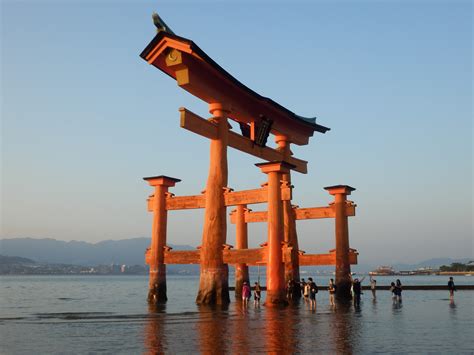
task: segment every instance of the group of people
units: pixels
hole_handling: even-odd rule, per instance
[[[310,309],[316,309],[316,295],[318,292],[318,287],[311,277],[310,277],[306,283],[304,279],[301,280],[300,284],[300,288],[305,301],[309,303],[310,307]]]
[[[398,279],[397,278],[396,282],[391,282],[390,290],[392,294],[392,299],[394,303],[402,303],[402,285],[400,280]]]
[[[309,303],[311,309],[316,309],[316,295],[318,292],[318,287],[311,277],[307,281],[303,278],[299,284],[292,280],[288,281],[287,288],[287,296],[288,300],[293,299],[295,292],[301,292],[302,295],[305,302]],[[366,277],[360,279],[356,278],[352,278],[352,274],[348,274],[351,282],[351,293],[354,305],[359,307],[362,293],[362,283]],[[394,303],[402,304],[402,284],[399,278],[395,282],[391,282],[390,290],[392,294],[392,299]],[[244,306],[247,306],[250,300],[252,291],[248,282],[244,282],[242,289],[242,298]],[[328,287],[330,305],[335,307],[335,297],[337,286],[331,277]],[[255,281],[253,294],[254,296],[254,305],[259,307],[261,298],[261,288],[259,283]],[[448,287],[451,302],[454,302],[454,293],[456,290],[453,277],[449,277]],[[373,299],[376,299],[376,291],[377,287],[376,280],[370,275],[370,288]],[[298,286],[300,290],[296,290]]]
[[[242,292],[242,298],[244,307],[247,307],[251,298],[251,295],[252,291],[250,286],[248,282],[244,281],[243,283]],[[254,285],[254,289],[253,293],[254,299],[254,306],[257,307],[260,305],[261,295],[261,288],[259,282],[255,282]]]

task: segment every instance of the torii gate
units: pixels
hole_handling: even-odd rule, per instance
[[[180,109],[182,127],[210,139],[210,166],[206,187],[201,195],[176,197],[167,191],[181,180],[165,176],[144,178],[156,191],[148,200],[148,209],[154,213],[151,245],[146,254],[146,261],[150,266],[149,301],[166,302],[166,264],[182,264],[195,263],[201,265],[200,284],[196,302],[204,304],[221,304],[230,302],[228,282],[228,264],[236,265],[236,290],[248,276],[248,265],[267,264],[267,288],[266,305],[286,304],[286,280],[299,280],[299,265],[336,265],[336,280],[340,297],[349,297],[349,275],[351,263],[357,263],[357,253],[349,247],[347,217],[355,214],[355,205],[347,203],[346,197],[355,189],[342,185],[325,188],[336,197],[334,204],[324,209],[293,209],[291,202],[291,170],[307,174],[307,162],[293,157],[289,144],[306,145],[314,132],[324,133],[330,129],[317,124],[314,118],[305,118],[297,115],[270,99],[261,96],[241,83],[222,68],[194,43],[188,39],[175,35],[164,25],[142,53],[141,57],[177,81],[179,86],[207,103],[213,118],[206,120],[184,108]],[[166,244],[166,232],[167,210],[205,208],[205,213],[202,244],[197,251],[172,251]],[[336,219],[336,249],[328,254],[309,255],[299,252],[295,220],[305,218],[320,218],[321,214]],[[267,161],[256,165],[268,176],[268,182],[259,189],[233,192],[227,185],[228,170],[227,163],[227,147],[231,147]],[[268,222],[268,241],[261,248],[248,249],[246,224],[253,218]],[[226,242],[226,206],[238,206],[234,215],[237,231],[237,249],[233,250]],[[269,211],[257,213],[246,212],[246,205],[267,202]],[[242,134],[229,130],[228,118],[239,123]],[[277,148],[266,147],[267,139],[270,133],[274,134]]]

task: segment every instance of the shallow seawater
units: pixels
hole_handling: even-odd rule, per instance
[[[345,306],[329,307],[327,292],[319,291],[316,311],[311,311],[303,301],[283,309],[250,306],[244,309],[231,295],[232,303],[227,307],[198,307],[194,302],[199,281],[198,277],[168,276],[168,304],[150,309],[146,303],[147,277],[136,276],[0,276],[0,354],[118,353],[125,354],[154,353],[250,353],[269,352],[292,353],[372,353],[376,352],[415,353],[474,353],[474,343],[472,332],[474,325],[474,291],[460,291],[456,293],[454,305],[450,303],[447,291],[404,291],[402,304],[393,304],[389,291],[379,291],[374,301],[370,292],[363,293],[361,307]],[[446,284],[447,277],[428,276],[402,279],[403,284]],[[471,278],[456,277],[457,284],[468,284]],[[378,277],[377,282],[381,285],[392,280]],[[327,284],[327,278],[316,278],[318,284]]]

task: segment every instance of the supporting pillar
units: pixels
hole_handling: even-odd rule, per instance
[[[334,203],[335,213],[336,260],[336,268],[335,273],[337,289],[336,290],[336,298],[343,301],[350,300],[351,298],[350,290],[351,286],[349,251],[349,242],[348,219],[346,212],[346,207],[347,195],[349,195],[356,189],[346,185],[338,185],[323,188],[335,197]]]
[[[283,223],[283,208],[281,198],[281,181],[283,173],[288,173],[292,166],[284,162],[270,162],[268,163],[255,164],[260,168],[262,172],[268,174],[268,215],[267,219],[268,227],[268,255],[266,271],[266,283],[267,289],[265,305],[269,306],[284,305],[288,303],[286,296],[286,287],[284,275],[284,268],[282,250],[282,244],[284,236]]]
[[[143,179],[155,188],[153,200],[153,220],[151,238],[150,254],[149,286],[148,301],[151,303],[163,303],[167,301],[166,272],[166,266],[164,263],[164,247],[166,244],[167,222],[166,195],[169,187],[172,187],[181,180],[165,176],[158,176],[154,177],[147,177]]]
[[[245,221],[245,213],[247,210],[246,205],[237,205],[234,211],[236,219],[236,246],[235,244],[236,249],[248,249],[248,227]],[[243,282],[247,282],[250,286],[248,265],[243,263],[235,265],[235,296],[237,299],[242,297],[242,290]]]
[[[291,201],[283,201],[284,236],[284,241],[288,243],[288,245],[292,247],[291,256],[291,260],[285,264],[285,279],[286,285],[290,280],[294,282],[293,295],[292,294],[293,299],[301,298],[299,263],[299,256],[298,254],[299,248],[294,210]],[[291,157],[292,153],[290,149],[290,143],[286,136],[279,135],[275,137],[275,141],[279,147],[276,149],[284,154],[285,159]],[[291,187],[291,170],[287,173],[282,173],[282,180],[287,182]]]
[[[226,241],[226,209],[224,197],[224,187],[227,187],[228,177],[227,157],[228,131],[227,112],[221,104],[210,104],[210,113],[214,116],[213,120],[218,125],[218,135],[216,139],[211,139],[210,148],[210,163],[205,195],[206,197],[204,222],[201,253],[201,266],[199,291],[196,299],[196,303],[201,304],[225,304],[230,303],[228,281],[228,267],[223,261],[223,245]]]

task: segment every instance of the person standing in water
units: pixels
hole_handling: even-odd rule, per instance
[[[390,290],[392,294],[392,300],[394,304],[396,301],[397,296],[396,293],[396,287],[394,282],[391,282]]]
[[[448,283],[448,288],[450,296],[450,301],[453,302],[454,302],[454,292],[457,291],[454,282],[453,277],[450,277]]]
[[[310,289],[310,280],[313,280],[310,278],[309,277],[308,282],[306,282],[304,287],[303,294],[304,299],[305,303],[309,301]]]
[[[376,280],[371,277],[373,276],[370,276],[370,286],[373,298],[374,299],[376,299]]]
[[[395,291],[398,303],[402,303],[402,285],[400,279],[398,279],[396,280]]]
[[[318,288],[315,282],[314,283],[312,278],[310,278],[308,279],[309,283],[308,282],[309,289],[310,307],[311,310],[316,309],[316,295],[318,292]]]
[[[243,282],[242,292],[242,296],[243,304],[245,307],[248,305],[248,302],[251,296],[251,290],[249,285],[247,282]]]
[[[254,291],[254,306],[256,307],[260,306],[261,293],[261,289],[259,283],[257,282],[255,282]]]
[[[336,286],[334,282],[334,279],[331,278],[329,284],[328,288],[330,305],[333,306],[335,306],[335,300]]]
[[[360,281],[358,278],[353,279],[351,274],[349,274],[351,282],[352,282],[353,296],[354,307],[355,306],[360,306],[360,301],[362,292],[362,288],[361,283],[365,278],[364,276]]]

